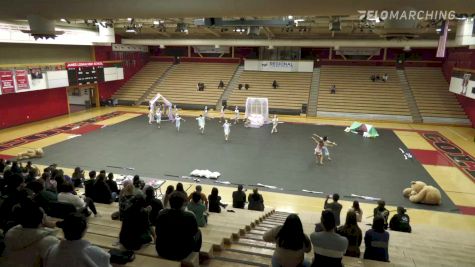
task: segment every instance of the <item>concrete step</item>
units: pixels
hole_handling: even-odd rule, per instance
[[[265,267],[270,266],[271,262],[270,258],[266,256],[265,257],[257,255],[242,253],[235,251],[227,250],[223,250],[225,251],[218,252],[216,253],[215,258],[221,260],[230,262],[246,264],[250,266],[256,266]]]

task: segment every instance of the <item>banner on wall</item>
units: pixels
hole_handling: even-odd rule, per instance
[[[290,72],[294,72],[298,71],[298,66],[297,62],[287,61],[260,61],[260,70],[263,71],[271,71]]]
[[[16,70],[15,73],[16,87],[16,91],[19,92],[21,91],[30,89],[30,87],[28,77],[28,72],[25,70]]]
[[[0,88],[1,94],[5,94],[14,93],[15,91],[15,86],[13,76],[13,71],[0,71]]]
[[[245,60],[244,66],[244,70],[249,71],[263,71],[286,72],[313,72],[313,61],[303,61],[305,60],[297,61],[277,61],[255,60]]]
[[[475,99],[475,70],[470,70],[453,68],[455,69],[452,72],[449,90],[454,93],[465,96],[470,98]]]

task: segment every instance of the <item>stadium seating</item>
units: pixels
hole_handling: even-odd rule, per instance
[[[126,101],[130,101],[134,102],[139,100],[155,81],[159,79],[166,70],[171,66],[171,62],[155,62],[151,61],[146,65],[137,73],[120,88],[113,96],[114,100],[115,99]]]
[[[449,86],[443,75],[443,74],[440,68],[416,67],[412,67],[408,68],[405,68],[405,72],[420,112],[423,118],[430,117],[435,117],[463,119],[468,119],[456,98],[455,95],[448,90]]]
[[[395,67],[343,66],[322,66],[321,70],[319,91],[318,95],[317,112],[346,113],[390,115],[405,116],[411,116]],[[386,72],[390,78],[385,82],[380,81],[372,82],[370,78],[373,74],[383,75]],[[336,94],[331,94],[330,89],[332,85],[336,85]]]
[[[149,97],[153,97],[156,93],[160,93],[171,102],[181,107],[186,104],[192,106],[201,106],[206,105],[214,107],[223,92],[223,89],[218,89],[218,85],[221,79],[227,85],[238,65],[237,64],[221,63],[185,63],[177,64],[174,68],[160,84],[154,88]],[[205,87],[204,91],[197,91],[197,82],[205,83]]]
[[[288,110],[300,110],[303,104],[307,104],[312,77],[312,73],[301,73],[271,72],[249,71],[244,71],[241,75],[238,84],[249,84],[249,90],[234,88],[232,93],[228,100],[228,105],[232,107],[235,106],[244,107],[246,102],[247,97],[266,97],[269,101],[269,109]],[[277,89],[273,89],[272,84],[275,79],[279,86]]]

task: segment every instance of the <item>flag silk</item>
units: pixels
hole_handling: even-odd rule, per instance
[[[448,33],[448,25],[449,25],[448,21],[444,21],[442,25],[441,30],[442,30],[441,35],[439,39],[437,50],[436,57],[442,58],[445,57],[445,53],[447,41]]]

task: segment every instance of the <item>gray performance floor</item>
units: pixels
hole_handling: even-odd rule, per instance
[[[343,199],[352,200],[348,195],[355,194],[384,198],[388,204],[410,207],[453,212],[458,210],[441,189],[443,206],[414,205],[402,196],[402,190],[409,186],[411,180],[421,180],[431,185],[438,186],[417,160],[405,160],[398,147],[408,150],[391,130],[379,129],[380,137],[373,139],[366,139],[359,135],[344,132],[344,127],[285,123],[279,125],[279,133],[270,135],[270,125],[257,129],[246,128],[241,124],[231,127],[230,143],[225,143],[222,126],[215,120],[207,121],[205,134],[201,135],[198,130],[197,121],[193,118],[187,118],[178,134],[173,124],[163,121],[161,129],[148,124],[145,115],[45,148],[45,157],[35,161],[43,164],[56,163],[60,166],[71,167],[80,166],[87,169],[103,169],[117,173],[137,174],[150,177],[165,178],[165,175],[187,176],[193,169],[207,169],[221,172],[220,180],[249,185],[260,183],[280,187],[287,193],[314,196],[323,196],[301,192],[302,189],[325,192],[326,195],[337,191]],[[314,144],[310,137],[312,133],[329,136],[330,140],[337,142],[338,146],[330,149],[333,160],[325,162],[323,166],[316,165],[313,153]],[[106,168],[106,166],[134,167],[133,172],[120,169]],[[202,178],[201,183],[213,183]],[[181,179],[166,177],[166,179]]]

